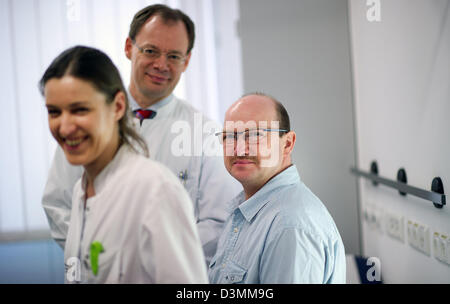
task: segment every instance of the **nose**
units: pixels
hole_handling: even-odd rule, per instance
[[[243,156],[248,155],[248,151],[249,147],[248,148],[248,143],[245,139],[245,138],[242,133],[240,136],[239,134],[234,145],[235,149],[235,154],[238,156]]]
[[[165,54],[161,54],[158,58],[154,59],[153,64],[154,68],[160,71],[166,71],[169,69],[168,64],[167,57]]]
[[[68,113],[63,113],[61,116],[58,132],[60,136],[65,138],[75,133],[76,129],[76,125],[73,120],[73,116]]]

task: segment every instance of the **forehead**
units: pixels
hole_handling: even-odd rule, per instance
[[[251,125],[253,124],[260,125],[265,124],[269,127],[272,121],[278,121],[278,116],[276,111],[275,104],[270,98],[263,96],[255,95],[251,95],[242,98],[230,107],[225,116],[225,123],[230,122],[237,122],[241,121],[247,125]]]
[[[72,76],[64,76],[61,78],[53,78],[47,81],[44,90],[46,104],[58,105],[62,105],[66,103],[85,101],[104,100],[106,97],[102,93],[95,89],[93,85],[89,82],[83,80]]]
[[[186,51],[188,46],[188,36],[186,28],[182,21],[174,21],[170,20],[166,21],[159,15],[154,15],[147,20],[138,32],[135,39],[139,45],[151,44],[164,49]]]

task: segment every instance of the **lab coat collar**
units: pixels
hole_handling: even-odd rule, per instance
[[[238,208],[248,222],[251,222],[258,212],[269,202],[268,197],[271,192],[276,189],[280,187],[298,183],[300,182],[300,176],[295,165],[291,165],[291,166],[287,168],[274,177],[269,181],[257,192],[251,197],[248,200],[244,201],[245,197],[244,192],[241,192],[232,202],[233,210]]]
[[[126,144],[122,144],[117,152],[114,157],[107,165],[97,176],[94,181],[94,185],[95,193],[100,193],[107,184],[107,177],[119,167],[122,160],[129,152],[133,153],[132,149]],[[86,172],[84,172],[82,178],[82,183],[81,185],[85,195],[86,189]]]

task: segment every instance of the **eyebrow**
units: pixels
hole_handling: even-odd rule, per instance
[[[85,106],[89,105],[89,102],[87,101],[77,101],[75,102],[70,104],[69,107],[69,108],[73,108],[81,106]],[[54,108],[60,108],[57,105],[49,104],[46,103],[46,107],[49,108],[49,107]]]
[[[71,107],[85,106],[89,104],[89,102],[87,101],[76,101],[78,102],[71,103],[70,106]]]

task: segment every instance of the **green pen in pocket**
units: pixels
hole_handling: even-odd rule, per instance
[[[96,241],[92,243],[91,242],[90,251],[90,255],[91,267],[94,275],[96,276],[98,272],[98,258],[100,253],[104,252],[104,250],[103,246],[100,242]]]

